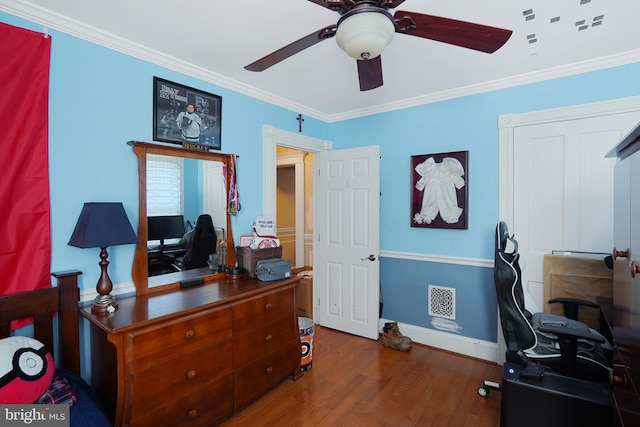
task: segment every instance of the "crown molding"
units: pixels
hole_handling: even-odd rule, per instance
[[[42,8],[25,1],[9,0],[0,0],[0,10],[45,26],[43,32],[47,32],[51,28],[82,39],[207,82],[268,103],[330,123],[424,105],[462,97],[554,79],[640,62],[640,49],[630,51],[591,60],[578,62],[565,66],[552,68],[425,95],[336,114],[328,114],[229,78],[159,52],[104,31]]]
[[[331,116],[331,122],[339,121],[418,106],[498,90],[560,78],[640,62],[640,48],[618,54],[587,61],[577,62],[566,66],[551,68],[468,86],[453,89],[407,99],[391,103],[382,104],[369,108],[345,112]]]
[[[331,121],[330,116],[314,109],[226,77],[190,63],[178,59],[123,38],[77,21],[24,1],[8,0],[0,0],[0,10],[44,26],[43,32],[48,34],[48,29],[53,29],[119,52],[216,85],[253,98],[327,122]]]

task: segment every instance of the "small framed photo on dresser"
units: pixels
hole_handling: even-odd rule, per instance
[[[221,149],[221,97],[216,95],[156,77],[154,77],[153,84],[153,140],[178,144],[186,148],[204,151]]]
[[[243,247],[247,246],[251,246],[250,245],[253,240],[254,235],[242,235],[240,236],[239,237],[239,246]]]

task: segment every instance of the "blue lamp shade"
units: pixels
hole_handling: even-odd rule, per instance
[[[121,202],[90,202],[84,204],[77,223],[68,244],[75,247],[84,248],[93,248],[95,247],[104,248],[116,245],[133,244],[139,242],[129,220]]]

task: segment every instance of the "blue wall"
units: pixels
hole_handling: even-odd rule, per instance
[[[476,338],[495,343],[497,339],[497,314],[496,299],[493,283],[493,269],[473,266],[390,258],[382,257],[381,262],[380,278],[383,285],[381,289],[381,299],[383,303],[383,317],[404,323],[431,329],[435,328],[431,323],[432,317],[428,315],[428,285],[455,289],[455,319],[456,333],[464,336]]]
[[[67,243],[84,202],[91,201],[122,201],[133,225],[138,224],[138,171],[137,160],[127,140],[152,141],[152,89],[155,76],[222,96],[222,152],[240,155],[237,167],[242,211],[233,219],[234,235],[249,234],[254,217],[262,214],[262,186],[255,183],[261,183],[262,171],[262,145],[262,127],[265,122],[283,130],[297,131],[297,113],[260,101],[50,29],[52,40],[50,79],[49,151],[52,234],[52,271],[78,269],[84,272],[80,279],[82,288],[93,288],[99,279],[98,250],[72,248]],[[114,284],[131,281],[131,266],[135,247],[131,245],[109,248],[109,272]],[[329,124],[310,118],[305,118],[305,129],[316,137],[326,139],[329,135]],[[36,31],[43,30],[40,25],[0,12],[0,21]]]
[[[305,135],[332,140],[336,149],[379,144],[381,153],[381,250],[420,255],[438,255],[486,260],[493,260],[493,230],[498,219],[498,115],[523,112],[639,95],[640,63],[611,69],[429,104],[421,106],[334,123],[305,118]],[[138,177],[136,157],[126,142],[130,140],[152,141],[152,83],[155,76],[223,96],[222,152],[239,154],[238,180],[242,210],[232,221],[235,236],[250,233],[253,218],[262,214],[262,124],[268,124],[284,130],[297,131],[296,113],[52,30],[50,97],[50,159],[52,226],[52,271],[80,269],[81,288],[93,288],[98,278],[98,250],[70,248],[67,243],[83,203],[89,201],[122,201],[133,224],[138,224]],[[427,313],[426,296],[428,284],[455,287],[457,300],[457,320],[462,335],[496,342],[496,310],[490,268],[419,261],[388,257],[381,260],[381,285],[384,302],[384,317],[428,328],[432,327]],[[423,229],[410,227],[410,157],[414,155],[469,150],[468,181],[468,230]],[[130,281],[133,245],[110,248],[110,274],[115,284]],[[0,12],[0,21],[38,31],[42,26]]]
[[[494,231],[499,218],[499,149],[498,116],[640,95],[640,63],[615,68],[454,99],[331,124],[331,138],[336,149],[368,145],[380,145],[381,161],[381,250],[386,251],[468,258],[493,261]],[[495,319],[496,307],[492,276],[482,267],[464,267],[454,264],[423,263],[389,258],[381,261],[381,290],[384,301],[383,317],[430,328],[430,318],[427,314],[427,286],[433,284],[455,288],[459,313],[465,313],[456,320],[464,336],[495,342],[497,336]],[[467,181],[468,189],[468,230],[427,229],[411,227],[411,155],[448,152],[469,150]],[[467,280],[460,280],[460,270],[469,275]]]

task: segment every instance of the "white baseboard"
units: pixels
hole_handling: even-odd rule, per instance
[[[413,342],[437,348],[467,356],[492,362],[498,363],[498,344],[494,343],[457,335],[399,322],[398,325],[402,334],[410,338]],[[381,332],[385,323],[392,321],[387,319],[379,319],[379,331]]]

